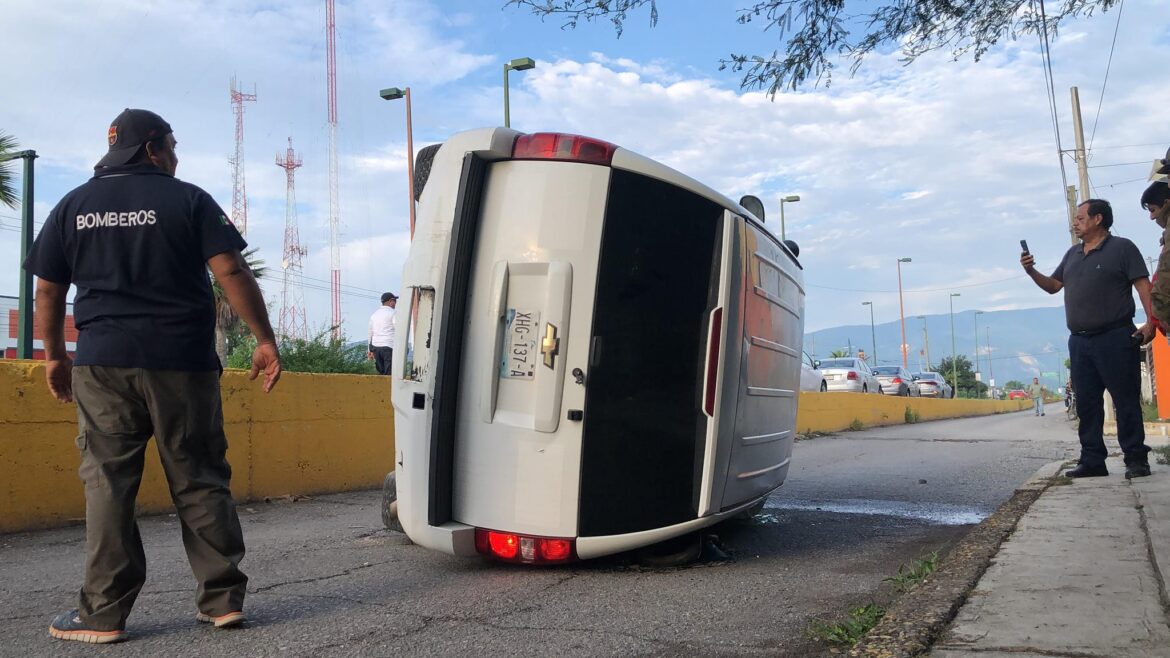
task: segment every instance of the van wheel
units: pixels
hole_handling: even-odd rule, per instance
[[[819,391],[823,393],[823,392],[827,392],[827,384],[826,382],[822,380]]]
[[[702,549],[702,534],[698,532],[693,532],[646,547],[637,552],[637,560],[642,566],[658,568],[683,566],[695,562],[700,557]]]
[[[398,518],[398,507],[396,487],[396,474],[392,471],[385,477],[383,485],[381,511],[382,521],[385,527],[390,530],[400,532],[404,531],[402,526]]]
[[[435,155],[443,144],[434,144],[425,147],[418,152],[415,163],[413,180],[414,192],[414,200],[417,202],[421,196],[429,177]]]

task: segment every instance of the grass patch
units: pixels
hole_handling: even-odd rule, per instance
[[[1061,486],[1070,485],[1074,482],[1073,478],[1070,478],[1064,475],[1057,475],[1049,478],[1049,482],[1050,486]]]
[[[866,605],[852,609],[844,620],[837,622],[828,622],[821,620],[813,620],[810,625],[809,632],[809,638],[835,646],[851,647],[879,622],[886,612],[885,608],[872,602]]]
[[[906,424],[913,424],[918,422],[920,418],[919,414],[909,405],[905,407],[904,419]]]
[[[1143,420],[1146,422],[1156,422],[1160,420],[1156,404],[1149,403],[1142,401],[1142,410]]]
[[[813,430],[805,433],[797,433],[794,440],[797,441],[801,441],[813,439],[825,436],[829,436],[833,433]]]
[[[849,424],[849,429],[853,431],[859,431],[865,428],[865,424],[859,419],[855,419]]]
[[[900,566],[897,575],[882,579],[886,582],[892,582],[899,591],[903,593],[908,591],[935,571],[938,563],[938,552],[934,551],[930,555]]]
[[[1160,446],[1152,448],[1152,452],[1155,454],[1157,463],[1165,465],[1170,465],[1170,446]]]

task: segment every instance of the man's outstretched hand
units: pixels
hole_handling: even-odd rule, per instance
[[[269,393],[281,377],[281,367],[279,353],[275,343],[262,343],[257,345],[253,353],[251,370],[249,376],[249,380],[255,380],[260,372],[264,373],[263,391]]]

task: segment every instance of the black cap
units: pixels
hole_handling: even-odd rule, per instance
[[[1170,148],[1168,148],[1166,154],[1164,158],[1160,160],[1162,166],[1158,169],[1156,173],[1161,174],[1170,174]]]
[[[107,136],[109,147],[107,154],[97,163],[97,167],[115,166],[125,164],[133,157],[144,143],[173,132],[170,125],[158,115],[148,110],[127,108],[116,117],[110,125]]]
[[[384,304],[389,301],[398,299],[398,296],[390,292],[386,292],[381,295],[381,303]]]

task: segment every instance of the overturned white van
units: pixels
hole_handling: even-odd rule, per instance
[[[784,480],[791,460],[803,333],[804,290],[795,245],[780,243],[751,212],[707,187],[651,159],[599,140],[564,134],[526,134],[495,127],[456,134],[435,152],[419,196],[416,231],[404,269],[392,382],[396,445],[395,471],[388,480],[390,512],[414,543],[454,555],[478,554],[524,563],[555,563],[621,552],[680,536],[760,505]]]

